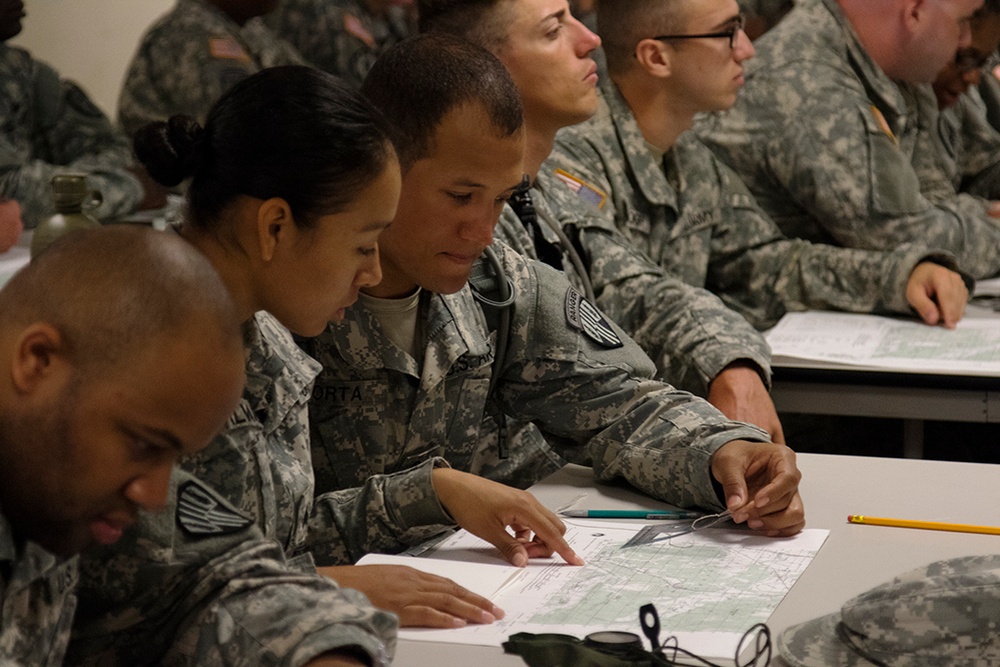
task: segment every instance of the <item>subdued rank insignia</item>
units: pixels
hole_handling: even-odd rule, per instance
[[[885,117],[879,109],[875,105],[871,105],[870,108],[872,114],[879,126],[885,134],[889,136],[894,143],[899,143]]]
[[[598,309],[585,299],[581,293],[571,286],[567,291],[565,302],[566,319],[569,325],[582,332],[589,338],[603,347],[611,349],[623,347],[623,342]]]
[[[188,481],[179,486],[176,516],[177,522],[186,533],[197,536],[218,535],[236,532],[250,525],[252,520],[223,505],[216,496],[206,488],[193,481]]]

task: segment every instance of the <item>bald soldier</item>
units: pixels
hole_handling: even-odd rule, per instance
[[[182,241],[136,228],[105,228],[68,234],[13,277],[0,295],[0,451],[0,664],[61,665],[76,604],[77,554],[92,544],[114,544],[142,510],[159,510],[166,502],[174,460],[204,448],[237,404],[244,380],[239,326],[230,297],[208,262]]]
[[[696,127],[700,135],[744,180],[759,203],[786,235],[856,248],[891,249],[908,242],[919,242],[954,253],[962,268],[977,278],[1000,274],[1000,221],[989,216],[986,201],[960,193],[933,201],[913,161],[922,152],[917,110],[897,82],[930,83],[957,51],[970,45],[969,20],[983,0],[803,0],[774,28],[756,42],[757,57],[746,66],[746,87],[730,111],[703,118]]]

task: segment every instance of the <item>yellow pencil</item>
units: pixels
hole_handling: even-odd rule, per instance
[[[848,515],[848,523],[919,529],[986,534],[1000,535],[1000,527],[984,526],[938,522],[872,517],[861,515]]]

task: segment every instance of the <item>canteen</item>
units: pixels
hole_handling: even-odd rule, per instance
[[[30,251],[33,258],[60,236],[73,230],[100,226],[100,222],[88,212],[101,205],[103,199],[100,192],[87,187],[86,173],[65,172],[54,175],[51,182],[54,205],[56,212],[41,222],[34,231]]]

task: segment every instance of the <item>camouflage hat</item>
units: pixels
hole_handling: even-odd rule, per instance
[[[789,628],[780,635],[778,643],[779,653],[785,662],[796,667],[847,667],[877,665],[888,667],[926,667],[932,665],[947,665],[951,667],[983,667],[1000,664],[1000,555],[967,557],[936,562],[909,572],[849,600],[838,612]]]

